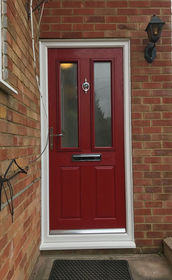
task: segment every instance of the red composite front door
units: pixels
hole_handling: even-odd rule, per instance
[[[122,48],[106,49],[97,49],[49,49],[48,54],[49,125],[50,131],[50,160],[49,164],[50,176],[50,231],[82,229],[126,229],[125,196],[124,151],[124,122],[123,89],[123,57]]]

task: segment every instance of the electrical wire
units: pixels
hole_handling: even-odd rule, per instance
[[[40,29],[40,26],[43,14],[45,3],[46,2],[43,2],[41,10],[40,17],[38,25],[38,33]]]
[[[12,219],[12,223],[13,221],[14,212],[13,197],[13,189],[12,185],[10,181],[19,174],[22,173],[27,174],[27,171],[19,166],[14,158],[10,163],[5,172],[4,177],[0,176],[0,211],[1,211],[2,193],[2,188],[4,191],[6,199],[9,209]],[[16,172],[11,176],[7,178],[8,173],[13,163],[16,165],[19,170]],[[9,191],[9,193],[10,199],[8,196],[7,191],[5,186],[5,182],[8,187]]]
[[[45,103],[44,105],[43,95],[42,95],[40,87],[39,78],[36,71],[36,64],[37,64],[35,48],[35,39],[34,32],[33,15],[33,10],[32,6],[33,4],[33,0],[30,0],[30,12],[31,28],[31,33],[32,45],[33,59],[35,75],[37,84],[40,94],[41,101],[43,106],[44,112],[45,113],[47,120],[48,118],[46,108]],[[44,2],[41,10],[41,14],[39,22],[39,27],[40,25],[43,13],[45,3]]]
[[[24,168],[27,169],[29,168],[29,165],[33,164],[35,162],[39,159],[40,159],[43,154],[47,148],[49,141],[49,133],[48,133],[45,146],[41,153],[40,152],[39,156],[34,159],[35,160],[29,161],[29,164]]]
[[[47,121],[48,119],[45,103],[44,105],[44,103],[43,96],[41,92],[39,81],[39,78],[36,72],[36,66],[37,62],[36,58],[35,45],[34,26],[33,21],[33,0],[30,0],[30,12],[31,28],[32,46],[33,55],[34,67],[35,75],[37,83],[38,88],[39,90],[40,96],[44,111]],[[36,161],[41,158],[41,157],[45,151],[48,145],[49,139],[49,134],[47,131],[47,137],[45,146],[43,150],[37,158],[32,161],[29,162],[30,165]],[[38,27],[39,29],[42,17],[45,4],[45,2],[43,2],[42,5],[41,13],[39,22]]]
[[[2,194],[2,190],[4,190],[5,196],[9,209],[12,219],[12,223],[13,221],[14,212],[13,197],[13,189],[12,185],[10,181],[11,180],[19,174],[22,173],[27,174],[30,165],[37,161],[39,159],[40,159],[43,154],[47,148],[49,141],[49,133],[47,133],[47,137],[45,146],[41,153],[40,153],[38,157],[31,161],[30,160],[28,164],[23,170],[23,168],[19,166],[15,159],[12,160],[6,170],[4,176],[0,176],[0,210],[1,212]],[[39,78],[36,72],[36,68],[37,62],[36,58],[35,45],[34,31],[33,16],[33,10],[32,8],[33,0],[30,0],[30,9],[31,29],[32,43],[33,59],[33,63],[35,75],[36,80],[44,110],[46,118],[48,119],[46,109],[41,92],[39,82]],[[18,171],[8,178],[7,177],[9,171],[13,163],[18,167]],[[39,29],[43,13],[45,2],[42,1],[42,6],[40,18],[38,26]],[[10,198],[8,197],[7,190],[5,186],[5,183],[9,190],[9,194]]]

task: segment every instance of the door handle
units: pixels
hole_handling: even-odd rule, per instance
[[[51,152],[53,149],[54,141],[53,137],[54,139],[54,136],[59,136],[60,137],[64,135],[61,133],[57,134],[53,134],[53,127],[50,127],[49,131],[50,143],[50,148]]]

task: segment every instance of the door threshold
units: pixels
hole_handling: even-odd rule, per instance
[[[52,230],[50,231],[50,235],[59,235],[63,234],[61,235],[72,234],[106,234],[119,233],[117,234],[122,233],[126,233],[126,229],[124,228],[113,228],[111,229],[88,229],[78,230],[80,229],[72,230]]]

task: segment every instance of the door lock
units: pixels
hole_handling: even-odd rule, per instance
[[[50,143],[50,150],[53,150],[53,146],[54,138],[53,140],[54,136],[59,137],[63,136],[63,134],[61,133],[57,134],[53,134],[53,127],[50,127],[49,131]]]

